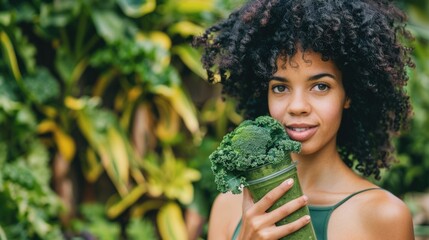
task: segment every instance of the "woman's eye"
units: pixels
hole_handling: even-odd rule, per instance
[[[313,88],[314,90],[319,91],[326,91],[330,88],[329,87],[327,84],[319,83],[320,84],[316,84]]]
[[[279,85],[272,87],[273,92],[276,93],[280,93],[285,92],[287,88],[285,88],[287,87],[282,85]]]

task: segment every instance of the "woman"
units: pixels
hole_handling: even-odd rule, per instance
[[[326,239],[413,239],[413,228],[410,212],[401,200],[369,181],[364,177],[380,178],[380,170],[389,167],[394,160],[391,138],[405,127],[411,111],[409,100],[404,89],[407,81],[406,66],[412,67],[407,48],[400,43],[400,37],[409,37],[403,26],[405,15],[388,1],[312,0],[254,0],[232,13],[228,19],[210,28],[200,37],[196,39],[195,45],[205,48],[202,61],[211,82],[221,82],[225,94],[237,99],[239,108],[248,119],[268,114],[282,123],[291,138],[302,143],[301,153],[291,155],[298,163],[298,176],[304,195],[269,213],[265,212],[281,195],[286,194],[294,182],[286,181],[270,192],[255,204],[246,189],[242,195],[220,194],[213,204],[209,225],[209,239],[277,239],[288,235],[312,221],[319,240]],[[305,205],[309,206],[311,214],[286,225],[276,227],[274,223]]]

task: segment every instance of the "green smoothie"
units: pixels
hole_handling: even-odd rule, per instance
[[[248,188],[255,202],[259,201],[264,196],[271,190],[279,185],[287,179],[291,178],[294,180],[294,184],[290,190],[285,194],[272,206],[267,210],[269,212],[277,208],[290,201],[303,195],[302,192],[297,174],[296,163],[292,162],[292,164],[288,158],[286,160],[276,164],[269,164],[252,169],[247,172],[246,177],[248,184],[247,188]],[[306,226],[282,239],[293,240],[315,240],[316,238],[311,221]],[[305,206],[275,224],[278,225],[283,225],[294,221],[306,215],[309,215],[309,210],[307,206]]]
[[[272,189],[276,187],[288,178],[293,178],[295,183],[291,189],[268,210],[270,211],[302,195],[298,179],[295,165],[291,160],[291,152],[299,152],[301,148],[301,143],[290,139],[281,123],[269,116],[262,116],[252,120],[244,120],[236,129],[224,136],[218,148],[209,157],[212,164],[212,168],[215,178],[215,182],[219,191],[224,193],[230,191],[235,194],[241,193],[243,187],[248,187],[253,197],[256,202]],[[297,232],[287,237],[287,239],[298,240],[312,240],[316,239],[311,222]],[[291,222],[309,213],[308,207],[304,207],[297,211],[277,223],[279,225]]]

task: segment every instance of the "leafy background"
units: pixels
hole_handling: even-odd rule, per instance
[[[245,0],[52,0],[1,0],[0,5],[0,130],[0,239],[143,239],[205,239],[211,203],[216,195],[209,163],[207,159],[225,133],[242,120],[235,111],[234,102],[221,100],[219,86],[211,86],[204,81],[205,74],[201,67],[199,50],[189,47],[193,37],[218,20],[226,17],[230,11]],[[414,48],[415,69],[409,70],[410,80],[408,88],[414,107],[414,116],[409,130],[397,140],[399,163],[385,173],[381,185],[405,200],[414,214],[417,235],[428,235],[429,215],[428,187],[429,159],[429,98],[427,94],[429,83],[429,4],[423,0],[397,2],[410,16],[409,30],[417,37],[410,45]]]

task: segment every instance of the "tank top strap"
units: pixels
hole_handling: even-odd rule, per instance
[[[240,220],[237,225],[234,231],[232,238],[232,240],[236,240],[238,237],[239,233],[241,229],[242,221],[241,217]]]
[[[333,206],[332,211],[334,210],[343,204],[351,198],[361,193],[372,190],[382,189],[383,188],[375,187],[373,188],[369,188],[358,191],[351,194]]]

